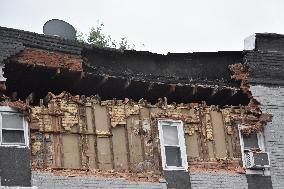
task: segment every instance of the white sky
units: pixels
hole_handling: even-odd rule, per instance
[[[41,33],[43,24],[48,20],[54,18],[63,19],[84,33],[87,33],[91,27],[96,25],[96,21],[99,20],[105,24],[104,31],[118,41],[120,37],[126,36],[130,42],[140,45],[145,44],[144,50],[161,53],[174,52],[180,52],[234,50],[242,50],[244,38],[254,33],[264,32],[279,33],[284,34],[284,0],[79,0],[0,0],[0,26],[15,28]]]

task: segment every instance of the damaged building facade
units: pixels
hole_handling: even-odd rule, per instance
[[[1,125],[0,168],[1,186],[36,186],[40,188],[56,187],[61,188],[80,187],[131,188],[190,188],[195,189],[214,188],[281,189],[284,185],[283,137],[284,131],[281,124],[282,114],[282,95],[284,79],[282,75],[284,56],[284,36],[276,34],[257,34],[245,39],[245,51],[235,51],[184,53],[170,53],[164,55],[141,51],[101,48],[56,36],[38,34],[4,27],[0,27],[0,60],[2,71],[0,80],[2,93],[0,111]]]

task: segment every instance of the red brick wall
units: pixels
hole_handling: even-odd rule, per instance
[[[78,71],[78,72],[82,71],[82,64],[83,60],[82,60],[81,56],[68,54],[57,52],[38,49],[32,48],[26,48],[25,50],[18,54],[15,58],[15,59],[18,63],[29,64],[33,64],[38,66],[42,66],[56,69],[59,68],[66,68],[70,71]]]

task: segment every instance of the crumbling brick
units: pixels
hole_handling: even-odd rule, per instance
[[[83,71],[82,67],[82,63],[83,61],[80,55],[74,55],[58,52],[49,51],[40,49],[30,48],[25,48],[25,50],[24,50],[15,56],[14,61],[15,61],[22,64],[31,64],[36,66],[40,66],[57,69],[63,68],[68,70],[70,71],[79,72]]]

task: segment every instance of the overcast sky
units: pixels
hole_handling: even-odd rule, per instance
[[[284,0],[172,0],[0,0],[0,26],[2,26],[42,33],[42,27],[47,20],[54,18],[61,19],[66,21],[84,33],[87,33],[91,27],[96,25],[96,21],[99,20],[105,24],[105,33],[109,34],[117,40],[121,37],[126,36],[129,41],[139,45],[144,43],[146,48],[142,49],[160,53],[174,52],[217,51],[243,50],[243,38],[255,33],[263,32],[280,33],[284,34]]]

